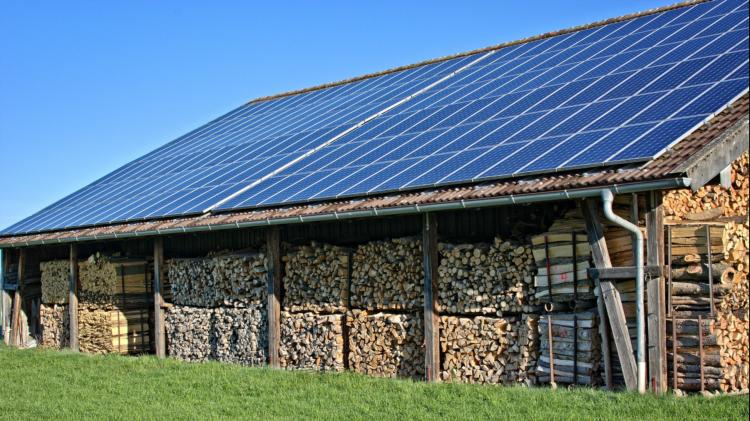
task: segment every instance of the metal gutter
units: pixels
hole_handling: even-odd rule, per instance
[[[616,194],[621,194],[688,187],[692,181],[684,176],[647,182],[632,183],[548,192],[505,196],[483,199],[463,200],[451,202],[367,209],[344,212],[332,212],[307,216],[299,216],[219,224],[140,231],[125,233],[117,233],[88,236],[78,236],[49,240],[22,241],[6,244],[0,244],[0,248],[22,247],[40,245],[66,244],[76,242],[134,238],[235,229],[314,222],[320,222],[372,217],[416,214],[430,212],[537,203],[564,200],[573,200],[600,196],[602,190],[606,189]]]

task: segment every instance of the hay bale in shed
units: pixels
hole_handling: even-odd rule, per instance
[[[69,346],[69,325],[70,315],[67,305],[53,304],[46,304],[42,303],[40,307],[41,340],[40,343],[41,346],[55,349],[61,349]]]
[[[49,304],[64,304],[68,303],[69,293],[69,285],[70,263],[68,260],[53,260],[55,261],[40,262],[42,300],[42,303]]]
[[[344,315],[321,315],[313,313],[299,313],[281,312],[281,331],[280,366],[286,368],[311,369],[330,371],[340,371],[344,369],[344,339],[343,335],[344,321]]]
[[[266,309],[263,305],[244,308],[217,308],[213,310],[210,335],[211,351],[211,358],[219,361],[259,366],[264,365],[266,361],[267,339],[267,328]]]
[[[96,354],[114,353],[125,354],[133,354],[146,353],[151,350],[151,324],[153,320],[151,309],[147,308],[119,309],[115,307],[106,307],[82,304],[79,308],[78,316],[79,326],[79,345],[81,351]]]
[[[413,237],[407,237],[390,240],[370,242],[357,247],[353,257],[353,267],[351,283],[351,304],[353,308],[372,310],[416,310],[423,307],[423,290],[424,280],[422,258],[421,240]]]
[[[395,314],[381,313],[371,314],[366,311],[355,310],[350,313],[347,321],[349,329],[349,360],[350,368],[357,372],[380,377],[402,377],[418,379],[424,377],[425,359],[423,320],[423,314]]]
[[[171,357],[186,361],[207,361],[211,356],[211,326],[213,315],[213,309],[175,305],[167,309],[165,317],[165,323],[167,339],[167,353]]]
[[[284,288],[284,308],[289,311],[296,312],[346,312],[349,296],[348,286],[349,280],[349,249],[321,243],[313,242],[311,244],[297,247],[282,257],[285,264],[285,274],[283,278]]]

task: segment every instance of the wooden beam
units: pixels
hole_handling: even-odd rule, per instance
[[[21,312],[21,307],[23,302],[22,293],[23,281],[25,277],[25,265],[26,249],[20,249],[19,251],[17,277],[17,287],[14,293],[13,302],[12,319],[10,333],[11,335],[10,344],[17,347],[22,345]]]
[[[439,315],[437,309],[438,294],[437,289],[438,265],[437,234],[437,217],[431,213],[425,213],[423,219],[422,235],[423,253],[424,287],[424,333],[426,350],[425,351],[425,373],[427,382],[437,382],[440,378],[439,323]]]
[[[634,279],[636,276],[636,266],[624,266],[622,267],[598,268],[589,268],[587,269],[589,277],[596,279],[606,279],[610,280],[625,279]],[[644,266],[644,276],[649,276],[656,277],[663,276],[667,269],[662,266],[649,266]]]
[[[69,256],[69,341],[69,345],[71,350],[75,352],[79,352],[78,330],[78,292],[79,276],[78,253],[77,244],[73,243],[70,245]]]
[[[646,285],[647,301],[648,357],[649,383],[654,393],[664,393],[667,389],[666,333],[665,290],[664,274],[656,276],[647,276],[648,281]],[[651,266],[662,267],[664,263],[664,219],[661,192],[650,192],[648,197],[646,218],[647,236],[647,264]]]
[[[268,301],[267,311],[268,327],[268,360],[271,367],[278,368],[280,365],[279,359],[280,343],[280,314],[281,292],[281,267],[280,244],[280,231],[278,227],[272,227],[267,230],[267,251],[268,257],[267,291]]]
[[[154,311],[154,341],[155,353],[157,357],[162,358],[166,357],[165,323],[162,290],[162,278],[164,267],[164,262],[163,237],[156,237],[154,240],[154,268],[153,289]]]
[[[628,390],[637,390],[637,371],[626,320],[619,292],[611,280],[601,279],[599,283],[600,292],[606,309],[612,334],[621,366],[621,370]],[[612,266],[607,247],[602,226],[598,218],[597,202],[591,199],[585,199],[582,207],[588,236],[596,268],[608,268]]]
[[[0,269],[2,272],[0,275],[0,330],[2,331],[4,343],[8,344],[10,339],[8,334],[9,320],[9,315],[11,307],[11,296],[5,288],[5,277],[7,276],[10,259],[10,249],[0,250],[2,260],[0,263]]]

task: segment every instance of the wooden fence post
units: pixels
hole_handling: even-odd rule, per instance
[[[663,393],[667,390],[666,341],[665,290],[664,277],[649,278],[646,286],[647,296],[648,358],[649,383],[653,386],[653,393]],[[664,267],[664,235],[662,199],[661,192],[650,192],[647,203],[648,209],[646,214],[647,236],[647,266]]]
[[[425,351],[425,373],[427,382],[438,382],[440,377],[439,331],[439,315],[437,309],[437,301],[438,297],[437,290],[438,262],[437,237],[437,224],[436,215],[425,212],[423,220],[422,240],[424,280],[424,333],[426,350]]]
[[[69,342],[70,349],[75,352],[79,352],[78,329],[78,288],[79,276],[78,253],[77,245],[74,243],[70,245],[69,256]]]
[[[268,331],[268,359],[270,367],[277,368],[280,366],[279,358],[280,344],[280,330],[281,274],[280,247],[280,231],[278,227],[274,227],[267,230],[267,256],[268,262],[267,285],[267,292],[268,300],[267,309]]]
[[[156,237],[154,240],[154,275],[152,289],[153,287],[154,315],[154,339],[155,353],[157,357],[162,358],[166,357],[166,349],[163,300],[162,293],[162,274],[164,262],[163,237]]]

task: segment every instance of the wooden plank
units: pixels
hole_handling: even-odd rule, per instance
[[[154,275],[153,282],[154,312],[154,341],[155,353],[157,357],[162,358],[166,357],[166,348],[162,288],[162,272],[164,268],[164,261],[163,238],[158,237],[154,239]]]
[[[599,268],[588,268],[588,276],[595,279],[634,279],[636,276],[636,267],[632,266],[625,266],[621,267]],[[665,272],[665,268],[662,266],[648,266],[644,267],[644,276],[661,277]]]
[[[79,352],[78,329],[78,292],[79,276],[78,253],[77,245],[74,243],[70,245],[69,256],[69,263],[70,265],[69,272],[69,345],[71,350],[75,352]]]
[[[268,299],[267,314],[268,312],[268,360],[270,366],[276,368],[280,367],[279,355],[280,347],[280,313],[281,291],[281,267],[280,244],[280,231],[278,227],[268,228],[266,233],[268,260],[267,291]]]
[[[437,222],[436,215],[425,212],[423,220],[423,258],[424,280],[424,319],[425,355],[426,381],[431,382],[439,381],[440,366],[439,339],[439,315],[437,309],[438,293],[437,289],[438,267]]]
[[[12,319],[10,333],[10,345],[18,347],[22,345],[21,326],[21,307],[23,302],[22,295],[22,287],[25,274],[25,261],[26,249],[19,249],[18,266],[17,287],[14,293],[13,302]]]
[[[599,283],[600,291],[608,317],[612,334],[621,366],[621,370],[628,390],[637,390],[637,371],[626,320],[619,291],[610,280],[600,279]],[[597,202],[591,199],[585,199],[582,207],[588,236],[596,268],[610,268],[611,264],[602,226],[598,218],[597,207]]]
[[[666,342],[666,324],[664,294],[664,274],[660,276],[647,276],[646,293],[647,297],[648,359],[649,383],[654,393],[664,393],[667,389]],[[646,223],[647,231],[647,265],[652,266],[662,267],[664,263],[664,228],[663,223],[664,219],[661,192],[650,192],[647,203]]]

